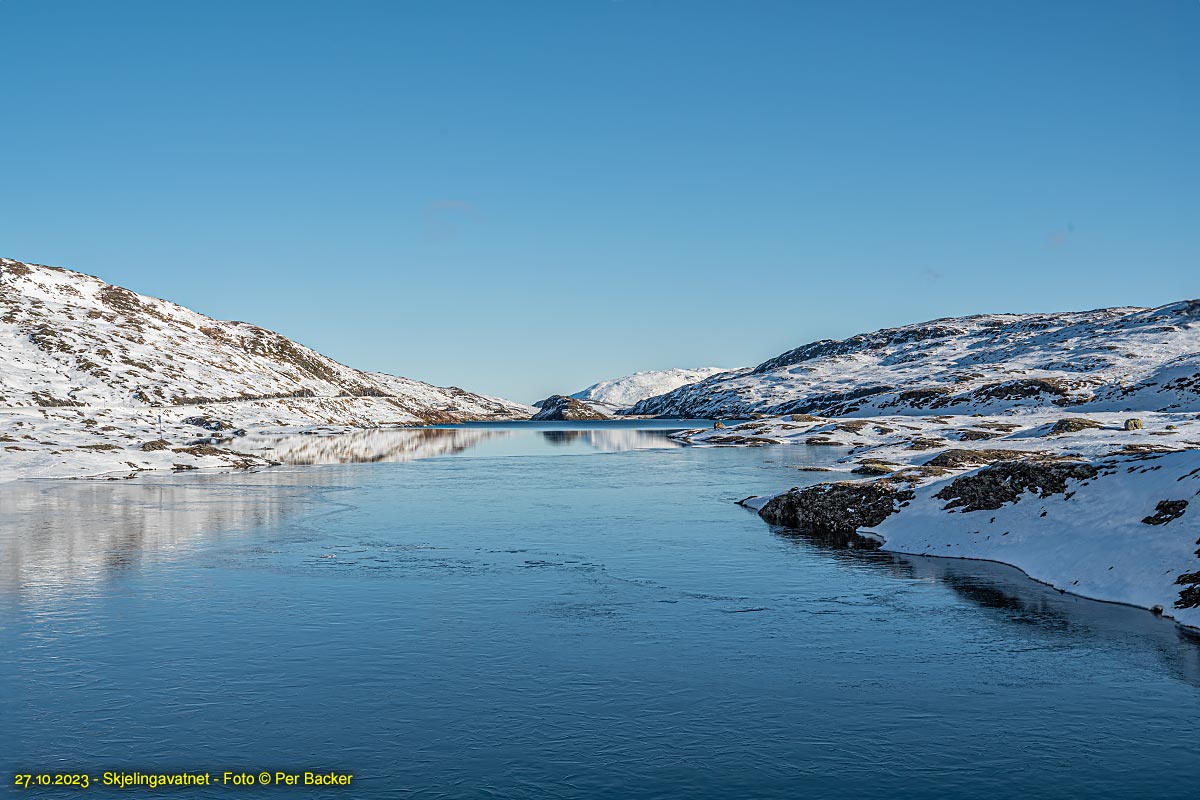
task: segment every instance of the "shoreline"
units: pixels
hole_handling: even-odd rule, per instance
[[[1200,591],[1162,581],[1162,575],[1200,578],[1200,558],[1190,557],[1200,532],[1185,508],[1151,524],[1153,508],[1134,508],[1132,519],[1117,519],[1087,487],[1113,478],[1131,509],[1139,500],[1180,503],[1200,494],[1200,422],[1195,414],[1142,413],[1142,429],[1126,430],[1119,422],[1129,414],[1070,415],[1042,409],[990,417],[922,417],[824,418],[799,415],[732,423],[728,427],[679,430],[670,437],[694,447],[785,445],[827,446],[841,455],[818,469],[833,481],[740,501],[772,525],[849,533],[878,542],[881,550],[898,554],[991,562],[1013,567],[1033,581],[1085,599],[1151,610],[1190,630],[1200,630],[1200,607],[1174,605],[1169,588],[1182,598]],[[232,422],[206,414],[167,421],[151,432],[147,412],[129,416],[126,425],[99,425],[112,419],[114,409],[68,409],[55,415],[48,409],[0,409],[0,445],[41,456],[24,458],[24,467],[0,464],[0,485],[14,481],[129,480],[144,474],[258,472],[273,467],[352,463],[355,446],[373,454],[362,461],[379,460],[378,452],[390,453],[384,460],[412,460],[464,449],[501,426],[568,428],[578,422],[539,423],[525,419],[464,420],[452,423],[359,426],[308,420],[309,424],[232,429]],[[952,487],[1013,465],[1051,472],[1035,475],[1034,484],[1057,469],[1084,470],[1053,491],[1037,485],[983,501],[986,507],[955,509],[942,502]],[[59,436],[76,446],[41,439],[39,448],[24,447],[30,420],[38,416],[52,423]],[[1179,487],[1179,498],[1156,496],[1170,491],[1161,477],[1145,481],[1165,467],[1177,483],[1196,477],[1197,486]],[[581,427],[633,427],[651,420],[620,418]],[[341,461],[319,461],[322,445],[352,454]],[[1101,576],[1093,550],[1098,544],[1112,563]],[[133,439],[152,437],[153,450],[129,448]],[[851,506],[865,506],[876,505],[876,516],[856,516]],[[460,431],[455,437],[430,437],[430,429]],[[662,419],[664,428],[700,422]],[[887,498],[867,497],[883,486]],[[1036,504],[1041,516],[1025,513]],[[1048,548],[1046,531],[1057,540]]]
[[[347,422],[335,419],[264,419],[275,409],[269,401],[246,401],[249,414],[232,415],[230,406],[172,407],[160,424],[156,418],[163,409],[95,407],[76,408],[0,407],[0,484],[24,480],[129,480],[143,473],[220,472],[263,469],[286,465],[303,466],[315,463],[341,463],[358,460],[408,460],[468,446],[507,427],[520,426],[550,430],[599,425],[616,429],[656,429],[675,432],[708,420],[623,417],[600,421],[536,421],[520,417],[466,418],[454,421]],[[335,444],[346,458],[318,462],[320,443]],[[431,441],[430,430],[459,430],[453,441]]]
[[[1200,629],[1200,530],[1195,521],[1200,502],[1200,423],[1195,413],[1165,413],[1072,415],[1043,409],[994,417],[887,417],[827,419],[798,415],[754,422],[717,431],[690,431],[682,436],[690,442],[712,446],[753,446],[757,444],[843,445],[852,449],[836,461],[828,482],[741,501],[771,525],[874,538],[886,552],[998,562],[1017,568],[1031,579],[1065,593],[1149,610],[1190,629]],[[1122,425],[1124,419],[1137,420],[1140,427]]]

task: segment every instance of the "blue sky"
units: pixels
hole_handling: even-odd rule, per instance
[[[0,0],[5,65],[0,75],[0,255],[72,268],[221,317],[269,326],[352,365],[528,400],[639,369],[751,365],[807,341],[953,314],[1159,304],[1200,294],[1200,1],[1107,2],[657,2],[653,0],[512,2],[177,2]]]

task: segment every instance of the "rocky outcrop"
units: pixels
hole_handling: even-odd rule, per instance
[[[580,421],[613,419],[610,415],[582,401],[562,395],[554,395],[534,405],[540,409],[530,418],[535,421],[572,420]]]
[[[945,510],[960,509],[965,512],[998,509],[1006,504],[1016,502],[1026,491],[1033,491],[1043,498],[1066,492],[1068,480],[1086,480],[1096,477],[1098,469],[1091,464],[1075,462],[1030,459],[1001,462],[954,479],[933,497],[946,501]]]
[[[1084,430],[1093,429],[1103,429],[1103,424],[1095,420],[1081,417],[1070,417],[1061,419],[1052,426],[1048,434],[1056,436],[1079,432]]]
[[[872,528],[897,511],[901,504],[912,499],[914,494],[907,482],[884,479],[871,481],[830,483],[795,489],[771,499],[759,512],[760,516],[771,524],[829,534],[850,534],[861,528]]]
[[[1164,525],[1177,519],[1184,514],[1189,504],[1188,500],[1184,499],[1164,500],[1157,503],[1154,514],[1143,518],[1142,523],[1150,525]]]

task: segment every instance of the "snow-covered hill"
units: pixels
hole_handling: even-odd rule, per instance
[[[605,407],[599,404],[591,403],[560,395],[554,395],[535,404],[538,410],[531,419],[535,421],[570,420],[600,420],[611,419],[611,415]]]
[[[1012,408],[1061,407],[1077,410],[1200,411],[1200,299],[1154,308],[1117,308],[1069,313],[977,316],[950,318],[863,334],[843,340],[822,340],[799,347],[754,367],[718,374],[635,404],[629,413],[685,417],[744,417],[756,414],[816,413],[831,416],[874,416],[879,414],[996,413]]]
[[[527,419],[534,410],[529,406],[391,375],[353,369],[270,330],[242,322],[219,321],[164,300],[144,296],[81,273],[0,258],[0,472],[4,476],[93,474],[106,466],[130,469],[258,463],[244,452],[195,452],[192,440],[203,433],[192,418],[219,420],[226,430],[258,428],[297,429],[321,423],[365,427],[488,419]],[[142,450],[162,438],[164,445]]]
[[[574,398],[599,404],[618,410],[628,409],[640,401],[666,393],[725,371],[721,368],[706,367],[694,369],[680,368],[639,372],[618,378],[599,382],[570,396]]]
[[[350,368],[274,332],[243,322],[218,321],[165,300],[147,297],[74,271],[0,259],[0,405],[54,407],[173,407],[257,399],[376,398],[379,413],[375,420],[421,421],[528,416],[525,406],[452,388],[442,388],[404,378]],[[371,411],[363,411],[364,421],[373,421]],[[314,419],[325,419],[323,412],[315,412]]]

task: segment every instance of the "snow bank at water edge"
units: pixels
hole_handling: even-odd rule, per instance
[[[680,438],[708,446],[742,446],[788,442],[850,448],[830,469],[871,478],[798,488],[772,497],[751,498],[744,502],[770,523],[843,535],[857,533],[877,537],[885,550],[915,554],[992,560],[1016,566],[1037,580],[1086,597],[1154,609],[1186,625],[1200,627],[1200,421],[1195,414],[1091,414],[1084,416],[1043,411],[994,417],[894,417],[828,419],[793,415],[716,430],[684,432]]]
[[[1156,609],[1184,624],[1200,628],[1200,449],[1174,453],[1123,456],[1097,461],[1067,462],[1070,471],[1060,488],[1038,480],[1036,468],[1022,486],[1020,469],[995,465],[914,488],[914,498],[870,531],[883,539],[885,549],[905,553],[994,560],[1017,566],[1032,578],[1085,597]]]

